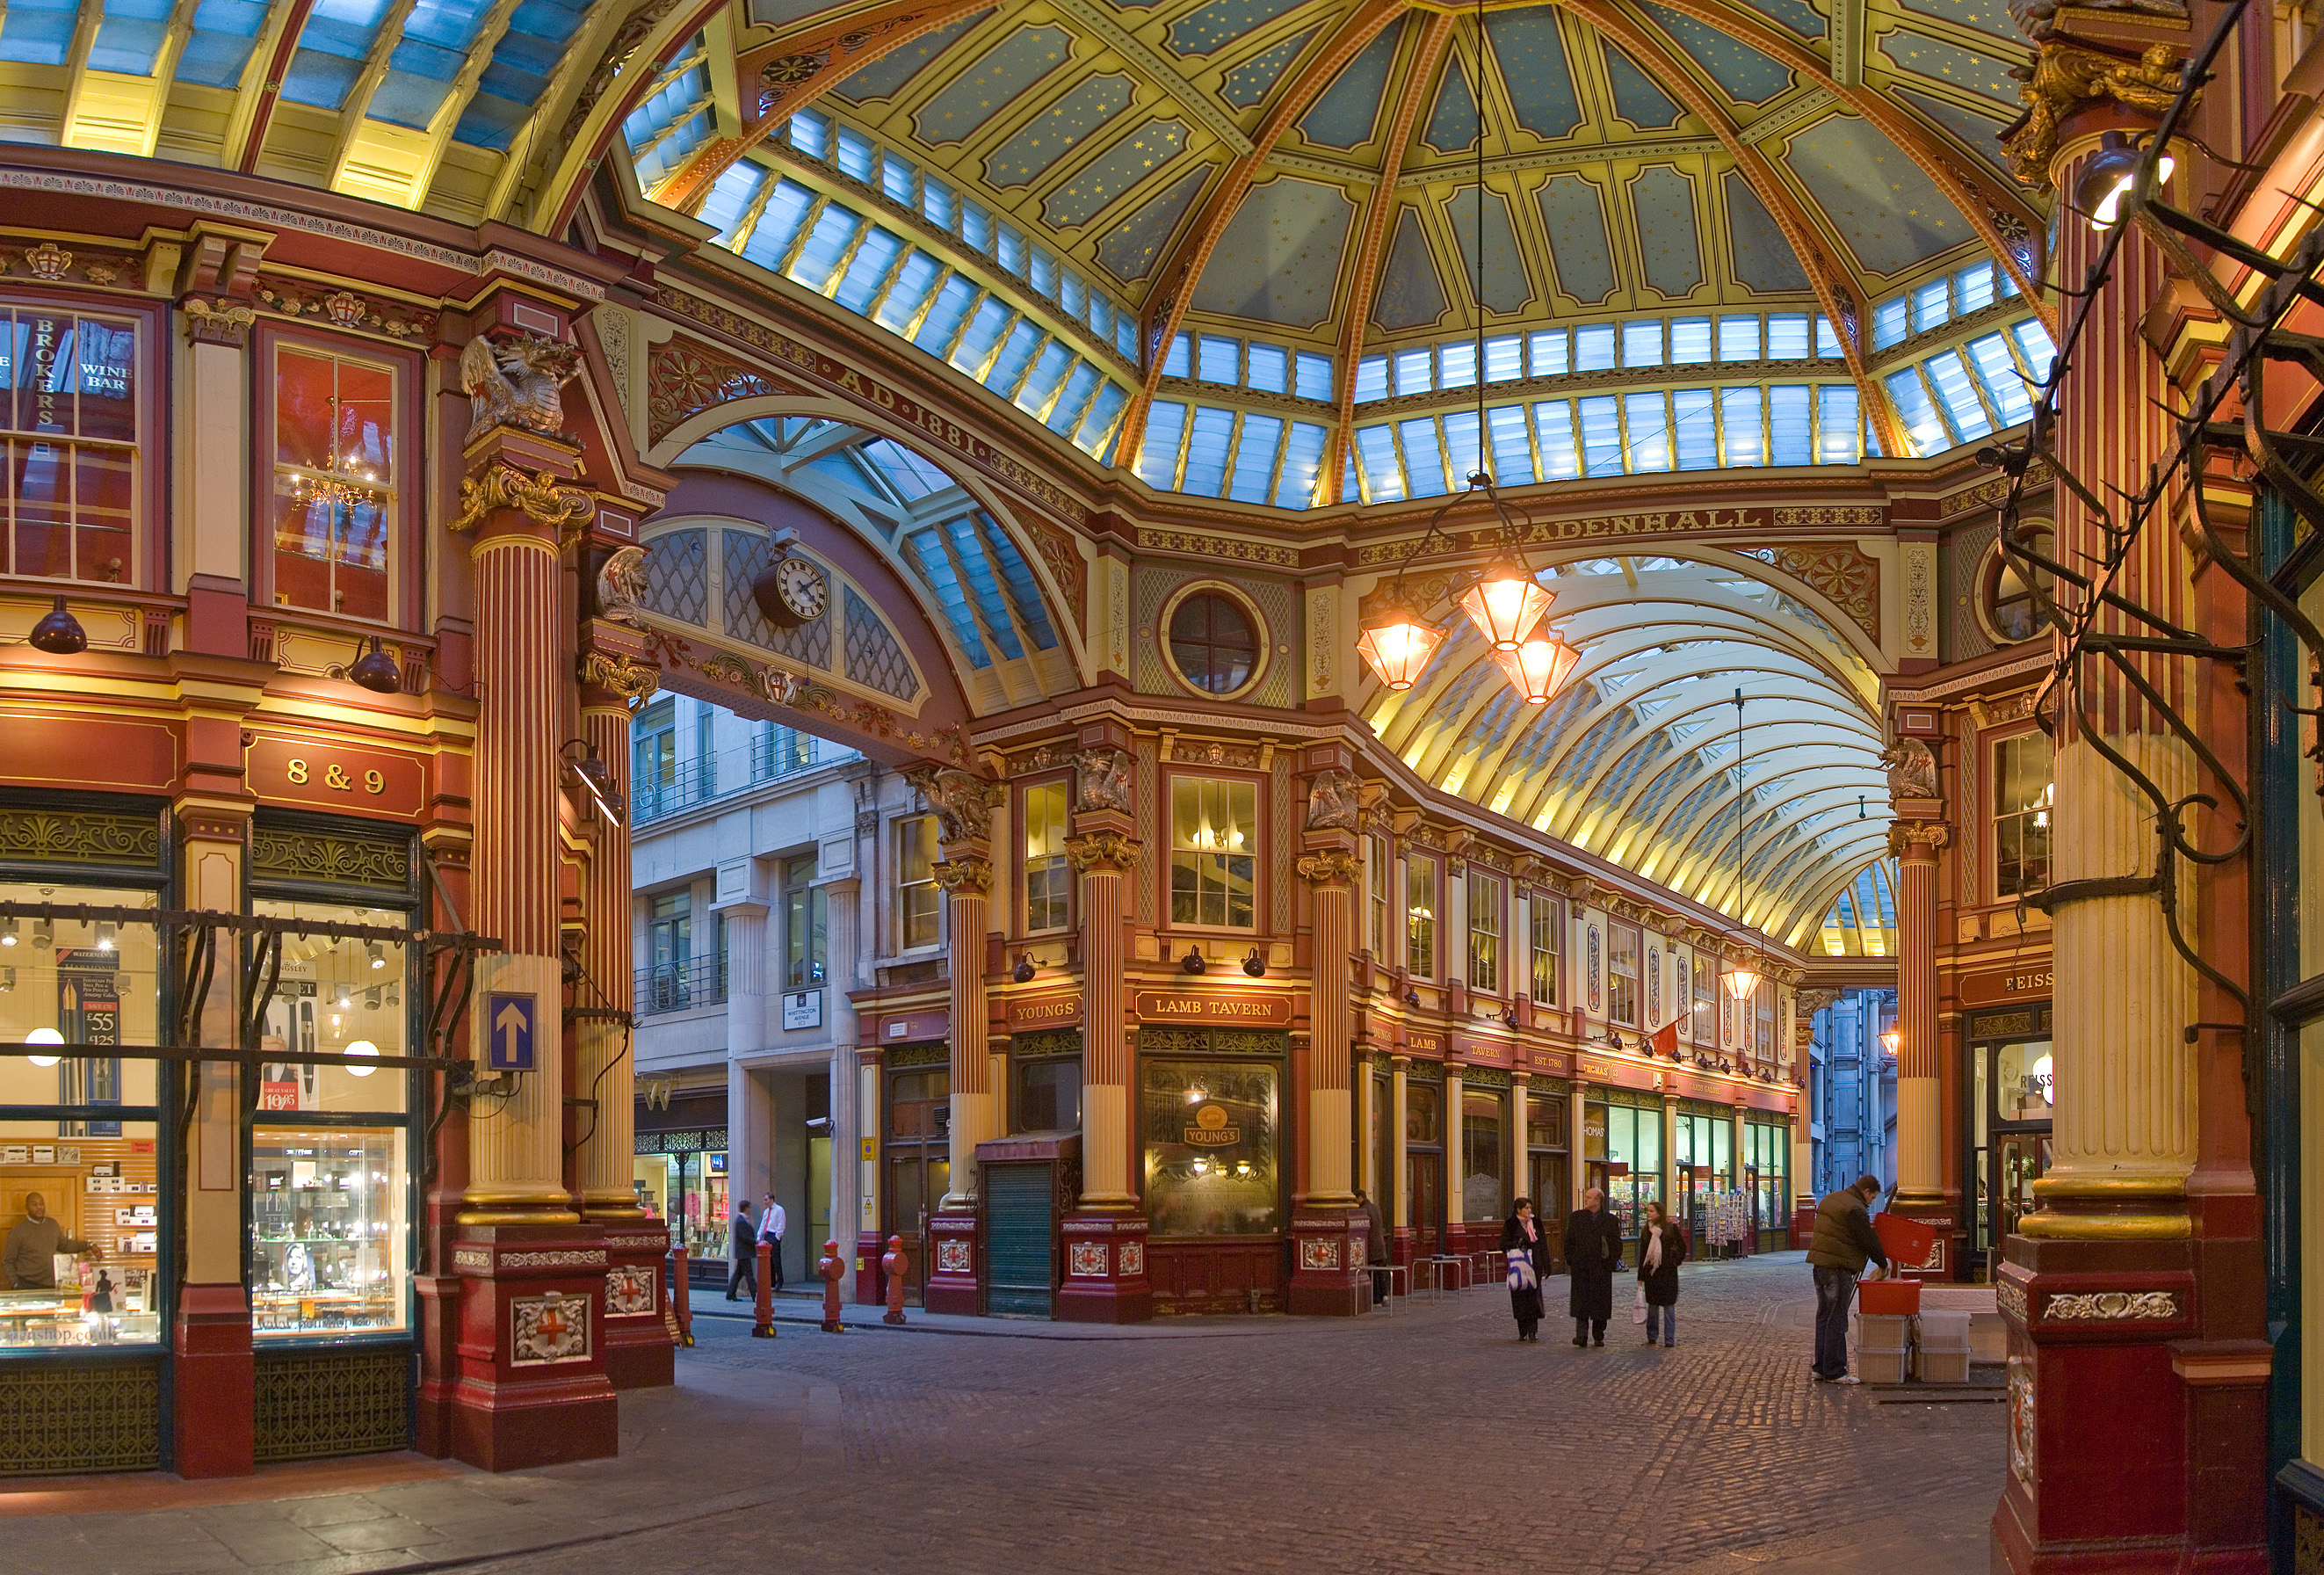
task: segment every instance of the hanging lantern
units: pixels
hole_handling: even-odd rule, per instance
[[[1443,631],[1423,621],[1398,588],[1391,588],[1382,598],[1358,636],[1357,648],[1381,682],[1390,690],[1400,691],[1410,689],[1445,635]]]
[[[1520,560],[1504,555],[1489,565],[1480,579],[1461,597],[1461,606],[1488,643],[1498,652],[1516,651],[1547,612],[1554,598],[1533,579]]]
[[[1529,705],[1543,706],[1556,694],[1580,657],[1580,652],[1554,634],[1542,634],[1524,642],[1512,651],[1494,651],[1492,654],[1520,699]]]
[[[1761,982],[1761,975],[1755,969],[1744,964],[1728,963],[1718,977],[1731,1000],[1738,1004],[1748,1001],[1755,995]]]

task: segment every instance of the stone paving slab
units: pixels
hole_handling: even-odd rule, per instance
[[[702,1319],[674,1388],[623,1396],[621,1459],[496,1477],[456,1467],[415,1480],[410,1457],[337,1466],[338,1478],[284,1474],[281,1496],[160,1505],[132,1482],[115,1513],[12,1515],[0,1545],[5,1575],[598,1575],[608,1564],[751,1571],[1134,1572],[1187,1570],[1608,1571],[1609,1575],[1960,1575],[1985,1570],[1987,1524],[2003,1471],[1999,1406],[1878,1404],[1868,1392],[1812,1384],[1799,1308],[1811,1293],[1797,1261],[1762,1260],[1686,1270],[1677,1350],[1645,1348],[1634,1326],[1618,1322],[1605,1349],[1574,1350],[1552,1320],[1539,1346],[1516,1344],[1503,1296],[1484,1291],[1359,1320],[1255,1319],[1254,1338],[964,1339],[930,1326],[915,1339],[825,1336],[809,1327],[756,1341],[743,1320]]]

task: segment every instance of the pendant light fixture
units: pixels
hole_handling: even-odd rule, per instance
[[[1360,626],[1356,646],[1381,683],[1394,692],[1410,689],[1446,634],[1422,619],[1405,587],[1405,571],[1440,533],[1441,523],[1452,507],[1481,491],[1499,520],[1499,538],[1493,559],[1457,600],[1518,695],[1527,705],[1543,706],[1555,694],[1578,661],[1580,653],[1553,632],[1540,629],[1555,598],[1536,578],[1522,551],[1526,533],[1500,499],[1488,463],[1483,294],[1485,106],[1483,4],[1478,0],[1474,25],[1471,77],[1476,114],[1472,305],[1474,310],[1478,455],[1465,491],[1440,509]]]
[[[1744,696],[1739,687],[1735,690],[1733,703],[1736,709],[1735,736],[1738,757],[1735,881],[1738,918],[1741,918],[1742,900],[1744,816],[1748,795],[1745,785],[1747,759],[1743,734]],[[1765,967],[1764,944],[1762,940],[1758,968],[1729,961],[1722,967],[1719,980],[1731,1000],[1739,1005],[1753,997],[1761,984]]]

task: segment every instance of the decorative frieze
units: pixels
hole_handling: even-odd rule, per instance
[[[2043,1303],[2042,1315],[2044,1322],[2162,1320],[2176,1320],[2181,1314],[2175,1292],[2157,1290],[2140,1292],[2061,1292],[2050,1295]]]

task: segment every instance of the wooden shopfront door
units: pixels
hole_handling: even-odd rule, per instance
[[[890,1070],[889,1078],[882,1245],[890,1235],[902,1237],[907,1255],[906,1300],[910,1305],[923,1305],[930,1255],[927,1224],[949,1191],[949,1070],[938,1066]]]

